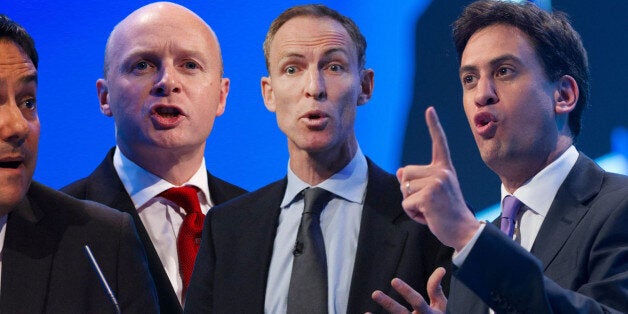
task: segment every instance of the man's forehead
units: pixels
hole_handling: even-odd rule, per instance
[[[203,56],[212,57],[219,53],[218,43],[212,31],[205,25],[199,25],[199,27],[192,28],[174,23],[165,23],[162,21],[154,23],[143,23],[132,25],[122,25],[112,35],[109,42],[108,52],[115,56],[134,54],[142,52],[145,53],[156,53],[159,51],[166,51]]]
[[[328,37],[335,38],[338,40],[351,40],[348,32],[341,23],[329,17],[305,16],[297,16],[285,22],[277,31],[275,35],[275,39],[296,37],[302,40],[308,40],[309,38]]]
[[[276,33],[270,48],[271,55],[274,53],[282,57],[300,51],[314,49],[321,49],[325,54],[339,52],[337,53],[357,54],[355,45],[345,28],[338,22],[330,18],[322,17],[300,16],[287,21]]]
[[[0,38],[0,71],[7,71],[11,70],[13,71],[17,70],[36,73],[37,72],[31,60],[19,45],[13,41],[6,38]]]
[[[116,41],[121,40],[134,41],[142,38],[142,36],[151,36],[156,38],[161,37],[174,41],[182,39],[190,39],[198,41],[204,40],[208,42],[212,42],[216,41],[215,35],[209,26],[203,22],[199,23],[190,22],[184,23],[176,20],[166,19],[142,19],[133,21],[133,23],[129,23],[119,24],[114,30],[111,35],[111,40]]]
[[[478,30],[469,38],[461,56],[461,65],[463,66],[467,63],[475,63],[479,60],[491,60],[506,55],[515,56],[520,58],[531,53],[534,54],[534,49],[530,39],[526,33],[514,26],[503,24],[494,24]]]
[[[176,40],[185,39],[200,41],[204,41],[209,45],[217,44],[217,39],[211,27],[206,23],[195,13],[184,7],[173,3],[163,2],[158,2],[147,5],[135,11],[115,26],[108,41],[108,45],[115,44],[120,41],[132,42],[144,36],[152,36],[156,38],[162,36],[166,39]]]

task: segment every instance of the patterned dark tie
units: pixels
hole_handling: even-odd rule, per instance
[[[333,195],[333,194],[319,187],[304,189],[304,208],[293,253],[294,257],[287,303],[287,313],[291,314],[304,313],[328,313],[327,280],[327,268],[325,248],[322,232],[320,226],[320,214]]]
[[[177,239],[177,249],[180,269],[183,285],[183,294],[184,296],[190,281],[195,259],[199,249],[202,230],[205,216],[201,211],[196,187],[187,186],[171,188],[159,194],[165,198],[172,201],[185,210],[186,214],[180,227]]]

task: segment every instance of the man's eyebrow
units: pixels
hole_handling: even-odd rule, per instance
[[[149,49],[137,48],[133,48],[135,49],[131,49],[127,52],[120,55],[119,58],[124,62],[122,63],[132,60],[140,58],[147,58],[145,57],[151,58],[157,55],[157,54]]]
[[[336,48],[332,48],[324,52],[325,55],[330,55],[336,53],[348,54],[347,55],[350,53],[343,47],[340,47]]]
[[[471,65],[466,65],[461,67],[460,67],[459,71],[459,75],[466,72],[476,72],[477,70],[477,66]]]
[[[514,55],[510,54],[506,54],[501,56],[500,56],[490,61],[491,66],[495,67],[496,66],[501,64],[507,61],[512,61],[516,63],[521,63],[521,60],[517,57]]]
[[[495,67],[507,61],[512,61],[516,63],[521,63],[520,59],[514,55],[510,54],[506,54],[497,57],[491,60],[490,61],[489,63],[491,67]],[[461,74],[467,72],[476,72],[478,68],[477,66],[473,65],[466,65],[459,68],[459,74]]]
[[[336,53],[340,53],[348,55],[349,53],[346,48],[338,47],[336,48],[332,48],[324,52],[323,55],[328,56]],[[296,52],[289,52],[281,56],[281,59],[288,58],[304,58],[305,56],[304,54]]]
[[[281,60],[295,58],[304,58],[304,55],[299,53],[294,52],[290,52],[281,56],[280,59]]]
[[[37,74],[30,74],[28,75],[23,76],[19,79],[19,83],[23,84],[27,84],[31,82],[39,83],[38,82],[38,78]]]

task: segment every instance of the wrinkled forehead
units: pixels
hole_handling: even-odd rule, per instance
[[[281,57],[285,54],[290,54],[296,50],[322,50],[323,52],[330,50],[344,52],[357,61],[357,49],[355,44],[346,29],[337,21],[327,17],[299,16],[286,21],[277,31],[270,46],[270,56]]]
[[[8,37],[0,38],[0,75],[4,79],[5,76],[9,74],[16,74],[29,77],[28,81],[37,81],[37,71],[30,58],[17,43]]]

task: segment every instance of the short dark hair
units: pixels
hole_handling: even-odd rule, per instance
[[[37,69],[38,65],[38,54],[35,48],[34,40],[32,38],[24,28],[19,24],[10,19],[9,17],[3,14],[0,14],[0,40],[10,40],[14,42],[21,47],[24,52],[30,59],[36,69]]]
[[[356,47],[357,55],[360,69],[364,67],[366,63],[366,48],[367,44],[365,38],[356,24],[351,19],[324,5],[316,4],[310,4],[291,7],[282,13],[272,22],[266,35],[263,47],[267,70],[269,70],[269,58],[270,46],[278,30],[288,21],[294,18],[304,16],[310,16],[320,18],[330,18],[340,23],[348,33]]]
[[[521,4],[503,1],[477,1],[466,7],[460,16],[453,24],[453,36],[455,45],[460,59],[470,37],[479,30],[491,25],[500,24],[513,26],[525,33],[529,37],[536,54],[542,62],[546,76],[552,81],[556,81],[564,75],[570,75],[575,79],[580,91],[579,98],[575,108],[569,115],[569,126],[574,139],[580,133],[582,116],[582,112],[587,105],[589,89],[589,74],[587,53],[582,43],[581,37],[572,27],[565,13],[559,12],[549,13],[529,2]]]

